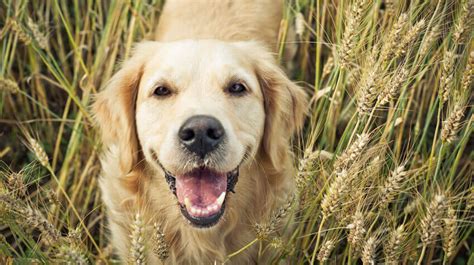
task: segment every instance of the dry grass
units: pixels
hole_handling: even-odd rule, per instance
[[[296,25],[298,52],[294,62],[293,78],[308,88],[312,100],[306,126],[295,146],[298,191],[297,198],[268,218],[268,223],[255,224],[255,240],[227,255],[229,260],[244,253],[252,244],[260,244],[261,252],[274,251],[273,263],[285,259],[292,264],[305,264],[319,261],[331,264],[381,263],[396,264],[474,264],[473,237],[473,145],[472,90],[474,51],[472,14],[474,5],[472,0],[431,1],[427,0],[372,1],[288,0],[282,31],[289,25]],[[114,72],[116,63],[128,57],[134,42],[148,36],[157,20],[162,1],[45,1],[5,0],[0,3],[0,160],[0,261],[80,264],[117,261],[109,246],[104,211],[97,188],[99,142],[89,111],[92,95],[101,89]],[[133,241],[130,250],[132,263],[144,263],[144,252],[151,251],[165,263],[168,256],[166,237],[157,226],[147,225],[138,214],[130,230]],[[277,226],[290,228],[286,237],[275,232]],[[286,219],[293,219],[294,226],[285,226]],[[280,46],[295,44],[289,40]]]

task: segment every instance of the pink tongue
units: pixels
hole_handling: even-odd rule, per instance
[[[189,199],[191,205],[195,206],[206,207],[215,203],[217,199],[222,193],[226,191],[227,185],[227,178],[225,174],[219,173],[206,169],[196,169],[181,176],[176,176],[176,192],[179,203],[184,205],[185,197]]]

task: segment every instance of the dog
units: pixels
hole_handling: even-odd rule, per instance
[[[276,60],[279,29],[284,5],[283,0],[167,0],[163,8],[154,39],[136,44],[132,56],[124,61],[103,90],[96,95],[93,111],[105,150],[101,157],[102,172],[100,180],[103,201],[106,206],[112,243],[120,258],[125,261],[129,255],[131,226],[136,213],[140,213],[146,225],[146,235],[152,234],[152,223],[160,224],[169,248],[169,256],[165,261],[174,264],[208,264],[225,261],[228,255],[242,248],[256,237],[253,225],[263,222],[295,192],[293,159],[290,138],[303,127],[307,101],[305,91],[289,79]],[[265,258],[258,255],[258,243],[228,261],[235,264],[246,264],[260,262]],[[152,264],[160,262],[158,258],[149,250],[145,259]]]

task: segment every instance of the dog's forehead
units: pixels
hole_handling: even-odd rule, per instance
[[[159,47],[153,55],[153,57],[148,59],[146,65],[146,70],[150,72],[155,71],[165,72],[169,76],[175,76],[179,78],[181,74],[186,76],[197,75],[225,74],[227,72],[237,71],[240,69],[249,67],[249,62],[238,48],[231,43],[227,43],[211,40],[186,40],[173,42],[160,43]]]
[[[184,40],[175,42],[163,43],[160,55],[166,60],[172,60],[175,62],[185,62],[191,60],[198,62],[207,62],[210,60],[217,64],[224,64],[239,63],[238,50],[232,43],[213,40]]]

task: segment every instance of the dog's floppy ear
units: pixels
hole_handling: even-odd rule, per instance
[[[286,166],[284,162],[289,152],[291,137],[302,129],[307,110],[308,103],[307,96],[303,89],[290,80],[275,60],[274,55],[257,44],[256,47],[249,49],[254,51],[251,56],[254,58],[254,67],[264,96],[265,112],[265,125],[263,139],[263,148],[264,154],[275,170],[279,171]]]
[[[110,150],[115,149],[119,157],[121,171],[127,173],[132,170],[138,159],[139,144],[136,133],[135,120],[135,110],[136,98],[141,77],[144,69],[145,55],[143,50],[146,50],[146,43],[142,43],[137,46],[132,57],[125,61],[118,72],[109,80],[104,90],[97,94],[92,107],[95,120],[102,136],[103,144]]]
[[[265,63],[260,62],[257,69],[264,97],[265,107],[265,124],[263,140],[263,147],[266,154],[274,169],[279,170],[283,166],[290,147],[289,143],[292,136],[301,130],[303,126],[308,104],[307,96],[303,89],[291,81],[275,62],[269,61]]]

